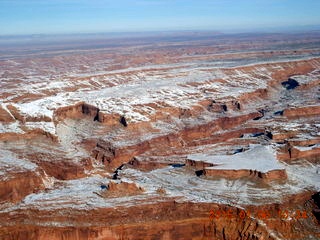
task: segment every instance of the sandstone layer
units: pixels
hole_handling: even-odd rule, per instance
[[[207,33],[141,37],[130,39],[91,39],[90,46],[79,40],[51,43],[39,50],[37,43],[9,47],[0,58],[0,240],[27,239],[80,240],[91,239],[216,239],[220,240],[247,239],[320,239],[319,217],[320,147],[320,50],[319,33],[302,34],[264,34],[228,35]]]

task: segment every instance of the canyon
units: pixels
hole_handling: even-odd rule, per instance
[[[300,34],[225,34],[206,32],[169,33],[162,35],[119,37],[99,36],[57,40],[25,39],[25,45],[19,41],[10,44],[0,38],[0,240],[31,239],[74,240],[99,239],[103,240],[126,239],[199,239],[236,240],[320,239],[320,32],[315,32]]]

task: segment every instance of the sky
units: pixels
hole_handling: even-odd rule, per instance
[[[164,31],[189,30],[208,30],[217,31],[258,29],[262,31],[266,29],[320,25],[320,0],[113,0],[0,0],[0,35],[78,33],[123,32]]]

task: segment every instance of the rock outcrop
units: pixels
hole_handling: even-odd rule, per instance
[[[206,33],[193,34],[185,33],[178,37],[117,39],[117,47],[114,40],[91,40],[89,49],[83,42],[60,44],[58,52],[56,42],[39,49],[30,44],[32,54],[21,57],[9,52],[1,60],[0,71],[0,239],[7,240],[26,239],[30,240],[145,239],[215,239],[219,240],[284,239],[319,239],[319,208],[320,104],[319,95],[320,61],[319,32],[302,35],[253,34],[216,37]]]

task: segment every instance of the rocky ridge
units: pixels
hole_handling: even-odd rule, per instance
[[[319,98],[320,58],[313,55],[320,52],[316,40],[310,45],[314,48],[282,51],[259,49],[264,38],[251,37],[256,49],[229,41],[236,53],[220,50],[207,40],[189,43],[183,49],[167,41],[162,49],[152,45],[111,48],[83,55],[59,53],[45,58],[38,56],[2,60],[0,70],[1,82],[0,131],[1,183],[0,239],[59,239],[183,239],[190,236],[195,239],[300,239],[319,237],[318,206],[314,196],[319,192],[319,151],[320,147]],[[277,44],[269,43],[269,49],[282,45],[277,36],[272,36]],[[292,35],[292,43],[306,43]],[[116,65],[125,59],[131,67]],[[132,57],[138,53],[142,53],[141,59]],[[67,60],[67,67],[61,64]],[[29,72],[22,72],[30,66]],[[259,210],[265,209],[264,216]]]

